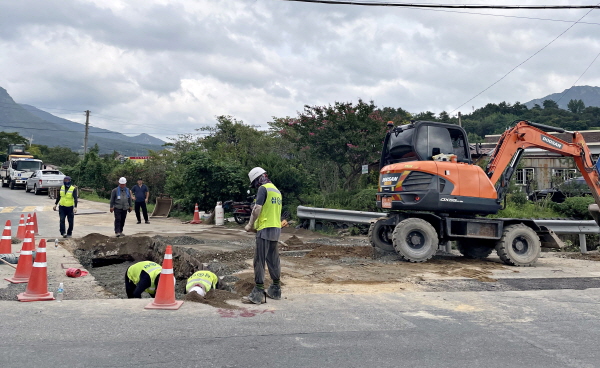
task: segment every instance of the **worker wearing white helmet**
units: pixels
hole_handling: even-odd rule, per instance
[[[220,280],[218,276],[212,272],[208,270],[204,270],[204,266],[202,269],[196,272],[189,277],[187,281],[185,290],[187,294],[194,292],[203,297],[211,290],[216,289],[220,287]]]
[[[132,211],[132,206],[131,193],[129,189],[126,185],[127,181],[125,177],[121,177],[118,182],[119,186],[112,190],[110,201],[110,212],[114,214],[115,221],[114,222],[114,230],[117,237],[124,236],[123,231],[127,214],[127,213]]]
[[[282,194],[269,179],[265,170],[260,167],[255,167],[248,174],[251,186],[258,189],[255,204],[248,224],[244,229],[249,232],[256,232],[256,245],[254,263],[255,286],[250,294],[242,300],[248,303],[261,304],[266,296],[277,300],[281,298],[280,278],[281,274],[280,259],[277,246],[281,232]],[[270,276],[273,282],[266,291],[264,287],[265,263],[268,267]]]

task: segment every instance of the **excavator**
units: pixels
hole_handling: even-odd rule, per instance
[[[439,246],[453,240],[459,251],[468,258],[486,258],[495,250],[504,263],[515,266],[531,266],[537,261],[542,247],[560,248],[565,245],[550,229],[537,225],[532,219],[488,218],[484,216],[498,213],[509,188],[509,183],[526,149],[539,148],[572,158],[589,187],[596,202],[588,207],[592,216],[600,225],[600,183],[599,166],[595,165],[585,141],[580,133],[527,121],[516,121],[503,133],[495,148],[485,169],[472,162],[466,131],[458,125],[426,121],[416,121],[405,125],[396,126],[390,121],[383,145],[380,162],[379,186],[376,201],[379,208],[388,211],[387,216],[372,222],[369,231],[369,239],[372,245],[384,251],[397,253],[404,259],[411,262],[423,262],[433,257]],[[571,143],[554,136],[550,132],[572,134]]]

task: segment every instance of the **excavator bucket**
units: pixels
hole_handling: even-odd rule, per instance
[[[156,203],[153,211],[150,217],[167,217],[169,214],[173,203],[173,199],[169,196],[160,194],[156,199]]]
[[[595,204],[591,204],[588,206],[588,210],[595,221],[600,227],[600,209],[598,205],[598,204],[593,203]]]

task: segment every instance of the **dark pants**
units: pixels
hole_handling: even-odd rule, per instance
[[[59,206],[59,213],[60,223],[59,228],[61,235],[67,234],[68,235],[72,235],[73,228],[74,222],[74,215],[73,208],[75,207],[71,207]],[[65,218],[68,220],[69,226],[67,231],[65,233]]]
[[[264,284],[265,270],[265,262],[268,267],[269,273],[272,280],[276,281],[280,280],[281,269],[280,264],[280,259],[277,246],[279,242],[256,238],[256,247],[254,261],[255,284]]]
[[[148,218],[147,207],[145,201],[143,202],[135,202],[135,211],[136,217],[138,222],[141,222],[140,209],[141,207],[143,215],[145,221],[148,222]]]
[[[127,210],[114,208],[114,215],[115,219],[114,224],[115,234],[117,234],[122,233],[127,215]]]

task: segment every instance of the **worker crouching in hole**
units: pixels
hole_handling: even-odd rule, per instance
[[[141,298],[142,292],[147,292],[153,299],[155,296],[157,287],[162,269],[160,265],[154,262],[148,261],[143,261],[134,264],[127,269],[125,276],[125,287],[128,298]]]
[[[222,283],[217,275],[208,270],[205,270],[203,266],[202,269],[196,272],[189,277],[187,281],[185,290],[189,297],[197,297],[193,294],[196,294],[201,297],[205,297],[207,293],[214,289],[222,289]]]

